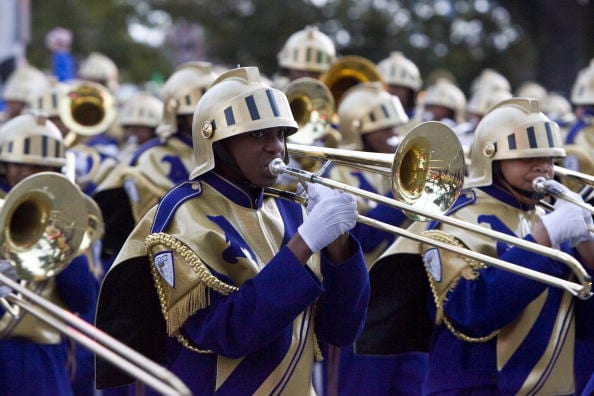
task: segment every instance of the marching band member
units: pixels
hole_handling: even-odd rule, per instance
[[[309,186],[310,199],[305,218],[302,208],[295,203],[263,195],[263,190],[277,182],[268,165],[274,159],[286,159],[285,137],[297,130],[286,96],[281,92],[262,83],[256,67],[246,67],[226,71],[211,86],[199,102],[194,113],[193,130],[195,165],[189,179],[168,192],[157,207],[151,209],[135,228],[106,277],[102,286],[97,316],[97,326],[167,366],[196,394],[309,394],[317,340],[345,346],[353,342],[362,326],[368,294],[367,272],[358,243],[347,232],[355,225],[356,205],[352,196],[315,185]],[[97,370],[98,387],[112,387],[128,382],[99,360]]]
[[[15,319],[0,306],[0,394],[6,395],[19,394],[37,394],[72,395],[71,378],[78,376],[81,381],[80,394],[92,394],[94,386],[93,377],[93,353],[87,353],[85,359],[78,359],[74,367],[69,367],[73,362],[72,350],[68,340],[58,332],[30,314],[23,314],[20,319]],[[0,144],[1,160],[6,169],[6,180],[11,187],[32,174],[47,171],[59,172],[65,164],[64,149],[62,136],[58,128],[43,116],[26,113],[14,118],[0,128]],[[27,283],[27,287],[42,297],[88,319],[93,314],[99,287],[99,283],[90,270],[86,255],[78,255],[66,268],[55,277],[43,281]]]
[[[466,121],[455,126],[454,129],[461,143],[468,161],[469,159],[470,151],[476,127],[485,114],[495,105],[503,100],[513,97],[510,91],[501,89],[494,90],[488,86],[484,86],[476,89],[472,92],[466,107]]]
[[[570,126],[566,136],[565,144],[569,152],[568,158],[563,162],[563,166],[569,169],[585,173],[589,172],[589,165],[594,157],[594,59],[592,59],[589,66],[579,71],[571,91],[571,101],[574,106],[576,121]],[[594,342],[578,342],[578,348],[576,348],[576,391],[582,389],[594,371],[594,363],[591,358],[591,354],[594,353]],[[588,203],[594,204],[594,196],[592,186],[582,186],[580,193]]]
[[[594,331],[591,318],[593,301],[576,299],[567,291],[498,267],[486,267],[475,260],[429,245],[399,239],[371,269],[372,288],[397,288],[396,284],[390,284],[390,273],[400,266],[419,267],[423,265],[418,255],[422,254],[429,282],[424,287],[433,302],[430,309],[433,326],[429,348],[429,367],[423,390],[426,395],[479,394],[483,395],[516,394],[574,394],[573,366],[574,340],[581,337],[594,339]],[[550,180],[553,176],[553,159],[565,155],[556,124],[539,111],[539,102],[532,98],[512,98],[499,103],[481,121],[476,130],[471,152],[472,164],[463,192],[448,214],[454,218],[477,224],[536,243],[561,249],[588,266],[587,271],[594,274],[594,238],[587,228],[592,222],[590,214],[579,206],[560,200],[555,203],[555,210],[546,214],[537,204],[541,198],[532,188],[532,180],[540,175]],[[573,275],[567,266],[550,258],[453,226],[435,221],[428,224],[425,236],[466,248],[553,276],[568,279]],[[414,223],[416,233],[425,228],[424,223]],[[415,288],[410,280],[402,287]],[[420,321],[413,332],[422,332]],[[370,317],[376,317],[377,313],[370,308]],[[420,296],[419,307],[427,301]]]
[[[307,27],[292,34],[287,40],[280,51],[277,56],[278,60],[279,69],[278,73],[274,76],[274,84],[277,88],[281,89],[290,82],[302,77],[309,77],[317,79],[327,70],[336,57],[336,51],[335,46],[331,39],[324,33],[314,26],[307,26]]]
[[[453,127],[465,121],[466,101],[466,97],[460,88],[445,78],[439,78],[435,83],[428,87],[423,97],[422,108],[422,112],[417,117],[421,122],[426,121],[439,121],[444,123],[451,127]]]
[[[162,123],[156,130],[157,136],[141,145],[133,154],[101,187],[93,196],[99,205],[106,220],[106,231],[101,254],[104,268],[108,269],[134,226],[152,206],[154,206],[165,193],[176,184],[186,180],[194,164],[192,146],[192,122],[193,112],[199,100],[216,77],[211,64],[206,62],[188,62],[178,67],[162,87],[161,94],[163,105]]]
[[[414,396],[420,393],[427,360],[426,354],[416,353],[387,356],[373,356],[356,354],[352,345],[340,348],[328,344],[325,355],[324,366],[326,385],[325,394],[352,395],[370,394],[377,395],[407,395]],[[399,128],[408,122],[408,118],[398,98],[388,92],[380,82],[369,82],[356,85],[346,91],[338,108],[340,123],[340,131],[343,137],[341,149],[393,154],[396,148],[394,141],[399,135]],[[390,179],[382,175],[338,165],[329,172],[331,179],[371,192],[392,197],[392,188]],[[360,241],[368,267],[394,240],[395,234],[358,223],[352,231],[353,235]],[[402,226],[408,224],[409,220],[401,210],[379,204],[363,198],[358,198],[358,213],[395,226]]]
[[[588,67],[580,71],[573,86],[571,96],[571,101],[575,107],[575,113],[577,120],[571,127],[567,135],[565,144],[577,144],[590,152],[594,158],[594,135],[592,132],[594,128],[594,58]]]
[[[120,114],[119,123],[128,137],[127,144],[122,151],[118,162],[107,177],[102,181],[94,192],[93,197],[101,208],[105,223],[105,233],[102,241],[101,252],[103,267],[106,272],[116,254],[136,223],[130,202],[130,198],[127,194],[124,186],[128,169],[131,159],[138,148],[153,139],[157,138],[157,127],[161,124],[163,117],[163,102],[156,97],[147,93],[142,92],[129,99]]]

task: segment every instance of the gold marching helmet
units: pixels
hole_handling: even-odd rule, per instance
[[[164,138],[177,131],[178,125],[177,126],[176,116],[181,115],[189,115],[193,114],[197,104],[208,88],[217,77],[212,65],[207,62],[187,62],[178,67],[161,88],[160,96],[164,104],[163,125],[158,128],[157,133]]]
[[[193,136],[194,155],[196,166],[189,177],[194,178],[214,168],[215,162],[213,144],[226,138],[255,130],[277,127],[287,128],[287,136],[298,131],[298,126],[293,117],[286,95],[281,91],[273,88],[263,83],[257,67],[244,67],[227,71],[217,78],[199,102],[194,113],[192,130]]]
[[[422,88],[422,80],[419,69],[412,61],[405,57],[403,53],[398,51],[393,51],[388,58],[384,59],[377,64],[377,68],[386,83],[389,85],[405,87],[410,89],[416,93]]]
[[[476,128],[470,153],[472,166],[470,167],[468,176],[465,181],[465,187],[477,187],[492,185],[492,161],[520,158],[547,157],[565,157],[566,153],[560,138],[559,127],[540,111],[540,102],[533,98],[512,98],[501,102],[485,115]]]
[[[369,60],[363,57],[355,55],[350,55],[337,58],[326,72],[320,76],[320,80],[331,90],[335,102],[338,107],[345,92],[353,86],[361,83],[377,81],[385,84],[383,79],[375,64]]]
[[[28,102],[30,94],[36,90],[49,86],[49,80],[40,70],[28,64],[24,64],[16,68],[14,72],[9,77],[4,87],[4,90],[2,96],[5,101],[9,101]]]
[[[140,92],[135,95],[126,102],[119,114],[119,123],[123,126],[143,126],[155,128],[161,123],[163,115],[163,102],[158,98],[146,92]]]
[[[454,121],[459,124],[464,122],[466,106],[466,97],[460,88],[450,81],[440,77],[435,83],[429,86],[423,97],[423,106],[427,106],[431,105],[436,106],[440,106],[452,110],[454,113]]]
[[[294,33],[290,36],[278,54],[278,62],[280,67],[290,69],[317,72],[321,73],[327,70],[336,57],[336,50],[334,45],[329,37],[314,26],[309,26],[304,29]]]
[[[478,76],[471,82],[470,92],[473,93],[481,89],[497,91],[501,90],[511,92],[511,86],[507,78],[500,73],[493,69],[487,68],[483,69],[479,76]]]
[[[0,161],[5,162],[40,165],[44,166],[60,168],[66,164],[62,134],[58,128],[43,115],[37,114],[25,113],[14,118],[5,123],[0,129]]]
[[[340,131],[342,135],[341,148],[351,150],[360,150],[364,149],[362,135],[386,128],[397,127],[406,123],[409,119],[397,97],[388,93],[383,85],[379,82],[366,82],[354,86],[346,91],[338,108],[338,114],[340,122]]]
[[[576,105],[589,105],[594,104],[594,59],[592,59],[589,66],[583,69],[579,72],[572,88],[571,97],[571,102]]]
[[[119,72],[117,66],[110,58],[103,54],[98,52],[92,52],[81,64],[78,73],[78,78],[98,83],[108,88],[109,90],[114,91],[119,87]]]

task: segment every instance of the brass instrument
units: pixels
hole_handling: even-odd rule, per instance
[[[454,132],[444,124],[439,122],[424,122],[410,131],[399,145],[395,155],[360,152],[287,144],[289,154],[329,160],[357,168],[391,176],[395,199],[391,199],[382,195],[373,193],[301,170],[287,167],[282,160],[274,160],[268,165],[273,174],[287,174],[307,182],[317,183],[371,200],[403,211],[417,220],[431,219],[448,224],[514,245],[526,250],[550,257],[567,265],[575,274],[579,283],[572,282],[545,274],[477,252],[445,243],[364,216],[358,215],[358,222],[420,242],[432,245],[529,278],[553,286],[561,288],[582,299],[588,299],[592,294],[592,285],[591,278],[577,260],[567,253],[447,216],[442,214],[455,202],[463,183],[464,153]]]
[[[93,326],[72,313],[41,297],[24,286],[21,282],[42,281],[56,275],[68,265],[73,257],[78,254],[83,235],[88,225],[87,205],[80,190],[63,175],[53,172],[43,172],[29,176],[14,186],[6,198],[0,212],[0,256],[6,260],[0,260],[0,302],[5,307],[8,314],[18,317],[25,311],[74,340],[164,395],[191,395],[190,391],[179,379],[166,369]]]
[[[566,178],[574,179],[583,184],[587,184],[594,187],[594,176],[584,173],[576,171],[559,166],[555,165],[554,170],[555,174],[562,176]]]
[[[340,103],[340,101],[346,91],[353,86],[361,83],[375,81],[381,82],[386,85],[379,71],[374,63],[364,57],[353,55],[341,57],[335,60],[327,71],[320,76],[320,80],[329,88],[333,96],[337,107]]]
[[[302,77],[291,82],[284,87],[283,91],[286,95],[294,117],[300,129],[288,138],[289,141],[298,144],[312,145],[317,141],[324,141],[324,145],[328,147],[337,147],[340,140],[340,136],[337,131],[332,128],[332,119],[335,113],[335,105],[333,96],[328,87],[319,80],[309,77]]]
[[[537,192],[550,194],[557,199],[561,199],[571,203],[580,207],[588,211],[594,216],[594,207],[591,205],[582,201],[574,199],[570,194],[566,193],[563,185],[559,183],[554,180],[548,180],[543,177],[537,177],[532,181],[533,189]],[[594,232],[594,229],[591,228],[591,231]]]
[[[59,99],[58,110],[61,119],[65,126],[71,131],[65,139],[65,143],[66,147],[72,147],[80,137],[86,137],[96,135],[106,131],[112,125],[116,118],[117,113],[115,100],[112,94],[102,85],[91,81],[78,80],[70,83],[68,88],[64,95]]]

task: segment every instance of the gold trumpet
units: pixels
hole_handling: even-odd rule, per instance
[[[353,86],[365,82],[378,81],[384,84],[385,83],[379,71],[374,63],[363,57],[355,55],[349,55],[338,58],[331,64],[329,69],[320,76],[320,80],[329,88],[334,98],[337,107],[340,103],[340,101],[346,91]]]
[[[545,274],[477,252],[438,241],[380,221],[359,215],[357,221],[370,226],[423,243],[429,244],[526,277],[553,286],[561,288],[583,300],[591,297],[592,280],[588,274],[576,259],[567,253],[447,216],[442,213],[448,210],[455,201],[463,184],[464,153],[454,131],[443,123],[431,121],[420,124],[408,133],[398,147],[395,154],[380,155],[373,153],[293,145],[287,144],[288,152],[293,155],[332,161],[356,168],[391,176],[395,200],[379,194],[373,193],[301,170],[287,167],[282,160],[273,160],[269,166],[271,172],[278,175],[287,174],[304,181],[320,184],[371,200],[403,211],[417,220],[431,219],[448,224],[514,245],[526,250],[550,257],[567,265],[575,274],[579,283],[572,282]]]
[[[0,214],[0,256],[5,259],[0,261],[0,292],[0,302],[6,309],[6,313],[19,318],[22,310],[77,342],[164,395],[190,395],[188,388],[171,372],[66,310],[38,295],[24,286],[23,282],[43,281],[60,273],[78,253],[88,222],[87,205],[80,190],[63,175],[53,172],[43,172],[29,176],[14,186],[4,201]]]
[[[112,125],[116,118],[116,103],[112,94],[102,85],[94,82],[83,80],[77,80],[70,83],[67,92],[59,99],[58,108],[60,117],[65,126],[71,131],[65,139],[65,145],[70,148],[82,137],[96,135],[105,131]]]

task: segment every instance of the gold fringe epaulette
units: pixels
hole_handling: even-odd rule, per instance
[[[164,233],[155,233],[147,236],[145,242],[151,264],[151,270],[157,291],[162,311],[166,322],[167,332],[170,336],[175,336],[186,347],[197,352],[210,353],[211,351],[199,349],[191,345],[189,341],[179,334],[179,330],[188,317],[200,309],[210,306],[209,290],[213,290],[223,295],[228,295],[238,290],[235,286],[229,285],[221,281],[213,275],[199,257],[185,244],[171,235]],[[156,246],[162,246],[170,250],[183,259],[198,276],[199,282],[190,292],[168,309],[166,294],[164,288],[163,280],[155,267],[154,262],[155,255],[154,250]]]
[[[471,343],[480,343],[489,341],[499,334],[499,330],[494,331],[486,336],[482,337],[472,337],[465,334],[456,329],[450,321],[445,315],[443,305],[447,300],[447,294],[455,288],[460,278],[471,280],[477,279],[479,275],[478,271],[486,265],[472,258],[466,256],[462,256],[463,260],[467,262],[468,266],[462,269],[457,277],[453,279],[445,292],[442,298],[437,291],[436,281],[426,268],[430,286],[436,307],[436,316],[438,324],[441,320],[452,334],[463,341]],[[422,232],[423,236],[451,245],[466,248],[466,246],[457,238],[445,232],[438,230],[431,230]]]

